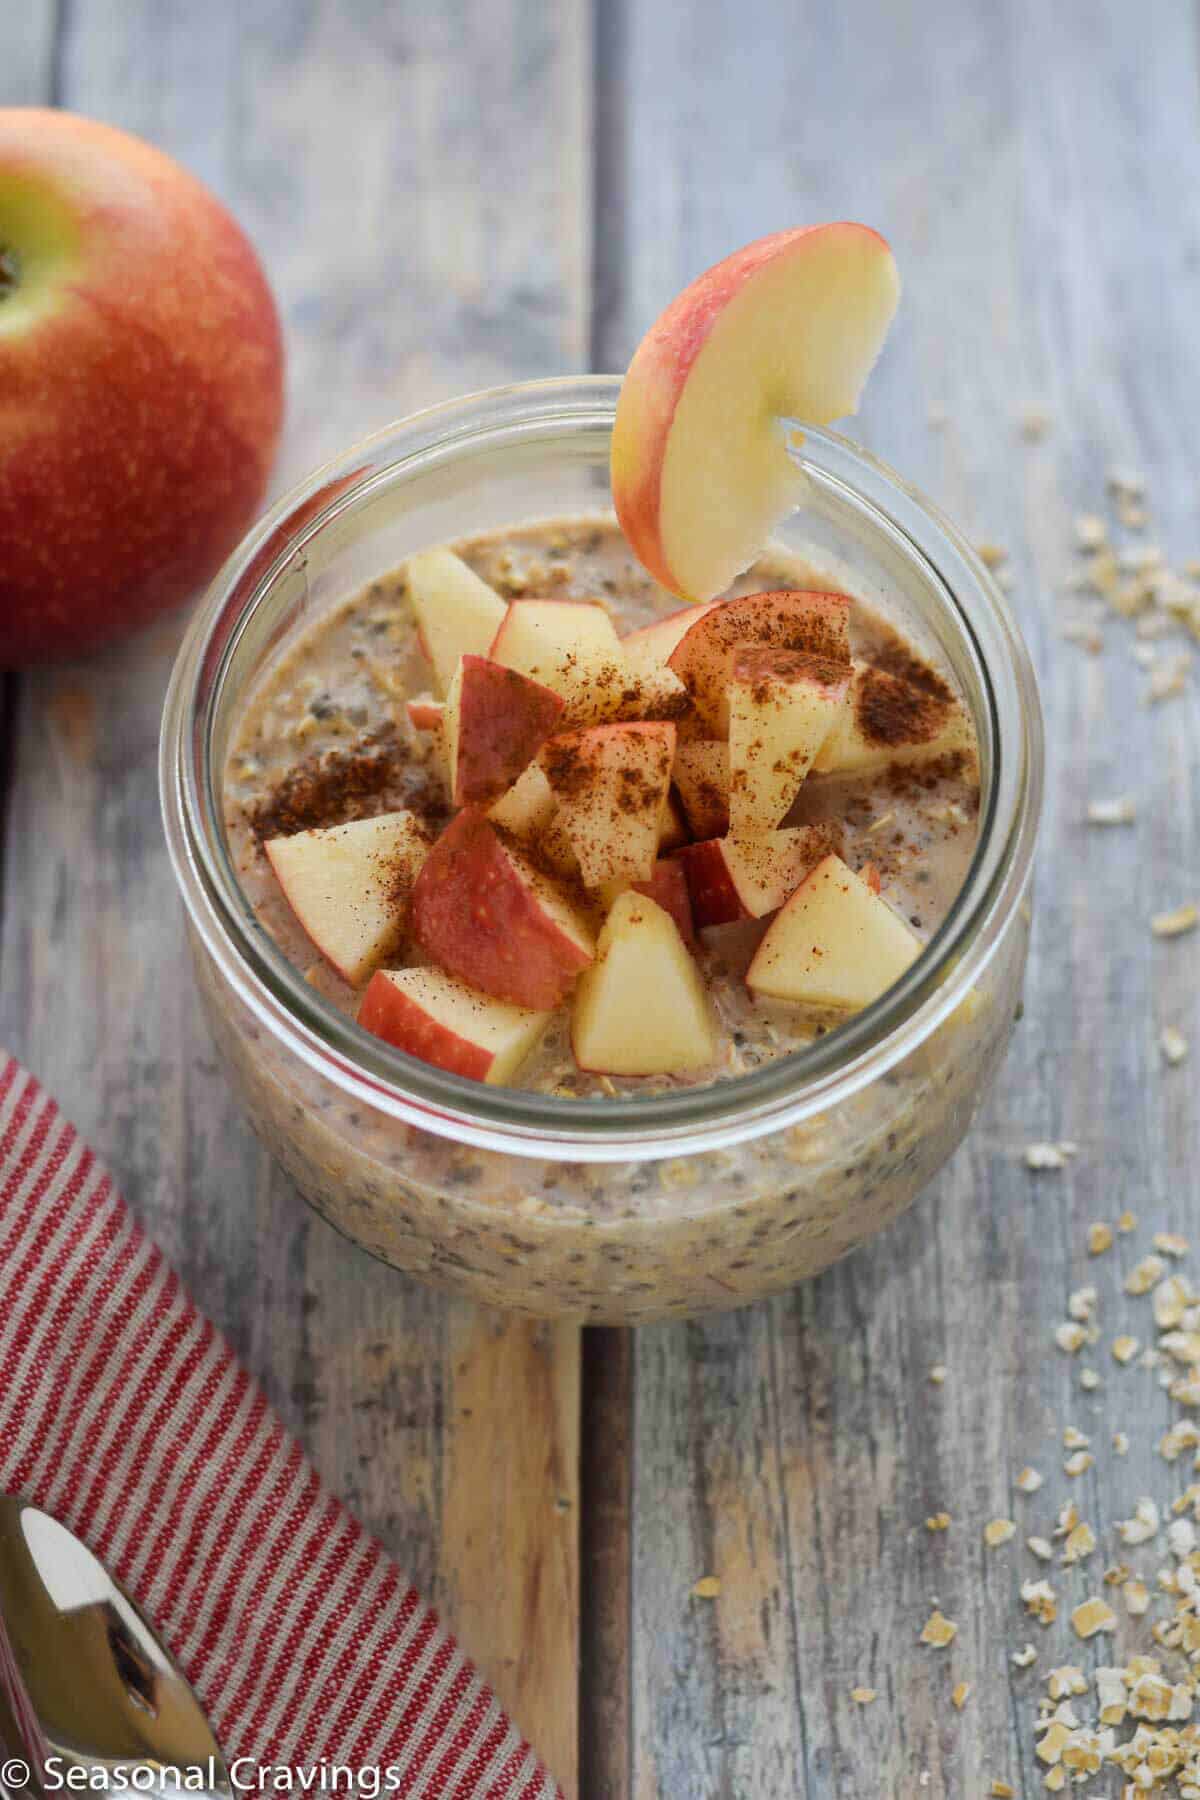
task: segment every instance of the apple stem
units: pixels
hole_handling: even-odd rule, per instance
[[[19,278],[19,264],[16,252],[7,245],[0,244],[0,302],[17,287]]]

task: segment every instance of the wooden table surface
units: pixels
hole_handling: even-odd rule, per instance
[[[189,164],[232,206],[259,247],[284,309],[291,361],[289,425],[277,485],[416,404],[509,378],[623,364],[645,326],[686,279],[744,240],[792,222],[858,216],[890,237],[906,280],[905,303],[855,432],[943,504],[970,533],[1010,548],[1015,603],[1040,667],[1051,762],[1026,1010],[1005,1069],[964,1150],[905,1220],[816,1283],[737,1314],[627,1333],[534,1328],[448,1301],[367,1260],[309,1214],[260,1150],[225,1087],[197,1011],[157,812],[154,744],[180,618],[95,663],[6,678],[2,714],[3,839],[0,1037],[43,1078],[114,1168],[130,1200],[336,1488],[436,1598],[574,1796],[603,1800],[980,1796],[1001,1776],[1023,1795],[1043,1792],[1030,1729],[1039,1679],[1052,1663],[1108,1661],[1108,1639],[1079,1644],[1064,1618],[1114,1557],[1110,1527],[1143,1492],[1169,1499],[1189,1477],[1154,1451],[1176,1409],[1151,1375],[1091,1353],[1105,1385],[1091,1394],[1051,1338],[1073,1288],[1095,1282],[1107,1339],[1128,1317],[1120,1277],[1159,1228],[1200,1235],[1200,935],[1157,942],[1150,913],[1200,896],[1200,685],[1150,708],[1131,626],[1117,620],[1096,656],[1061,638],[1075,514],[1097,509],[1113,462],[1145,471],[1155,539],[1180,560],[1200,554],[1200,57],[1195,9],[1172,0],[692,0],[439,0],[25,0],[0,10],[0,102],[55,102],[132,128]],[[1061,1620],[1047,1632],[1021,1614],[1018,1582],[1040,1572],[1022,1543],[1072,1498],[1103,1544],[1089,1565],[1056,1574]],[[1088,800],[1135,796],[1137,823],[1105,831],[1084,825]],[[1085,1229],[1128,1208],[1139,1230],[1089,1261]],[[1073,1483],[1061,1471],[1064,1425],[1090,1432],[1096,1465]],[[934,1594],[959,1627],[949,1651],[917,1645]],[[1066,1138],[1079,1150],[1060,1171],[1028,1170],[1025,1144]],[[1168,1070],[1156,1045],[1165,1024],[1191,1035],[1193,1060]],[[1015,1517],[1017,1540],[988,1552],[981,1523]],[[1048,1476],[1036,1497],[1013,1490],[1026,1461]],[[1025,1672],[1009,1656],[1030,1638],[1040,1664]],[[1049,417],[1035,441],[1019,429],[1027,408]]]

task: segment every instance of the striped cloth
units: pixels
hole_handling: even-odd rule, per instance
[[[135,1223],[104,1169],[37,1083],[15,1060],[0,1053],[0,1490],[24,1496],[69,1526],[103,1560],[160,1632],[200,1698],[227,1759],[246,1757],[264,1768],[315,1769],[334,1764],[388,1772],[389,1790],[401,1796],[552,1800],[561,1793],[452,1638],[382,1550],[327,1491],[211,1323],[199,1313],[160,1254]]]

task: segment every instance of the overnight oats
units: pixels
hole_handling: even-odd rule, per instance
[[[225,824],[237,877],[261,924],[313,987],[399,1048],[458,1073],[565,1097],[632,1095],[728,1079],[797,1050],[882,993],[940,925],[964,881],[978,832],[978,758],[968,712],[946,679],[885,623],[790,559],[763,560],[714,608],[680,611],[636,562],[615,522],[585,518],[529,525],[432,550],[374,581],[288,644],[249,696],[235,728],[224,779]],[[704,716],[667,658],[684,665],[693,629],[725,666],[722,699]],[[453,620],[503,657],[503,632],[526,628],[536,640],[516,653],[556,687],[457,646]]]
[[[199,987],[225,1064],[259,1132],[317,1211],[397,1268],[507,1308],[598,1321],[637,1321],[738,1304],[811,1275],[898,1215],[955,1148],[1005,1047],[1017,1008],[1029,924],[1026,891],[1041,777],[1036,692],[1003,599],[957,535],[881,467],[832,434],[807,426],[781,523],[716,597],[680,604],[705,579],[694,559],[685,582],[665,561],[680,525],[649,542],[631,507],[615,381],[593,379],[502,390],[426,414],[363,446],[265,521],[222,577],[181,653],[164,724],[164,804],[171,847],[187,901]]]

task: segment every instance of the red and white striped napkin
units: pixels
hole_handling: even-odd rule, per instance
[[[161,1255],[135,1223],[104,1169],[30,1074],[0,1052],[0,1490],[20,1494],[60,1519],[102,1559],[155,1626],[190,1680],[228,1760],[245,1757],[263,1768],[311,1769],[334,1764],[389,1771],[389,1790],[403,1796],[485,1800],[561,1800],[560,1791],[451,1636],[383,1551],[327,1491],[211,1323],[196,1309]]]

